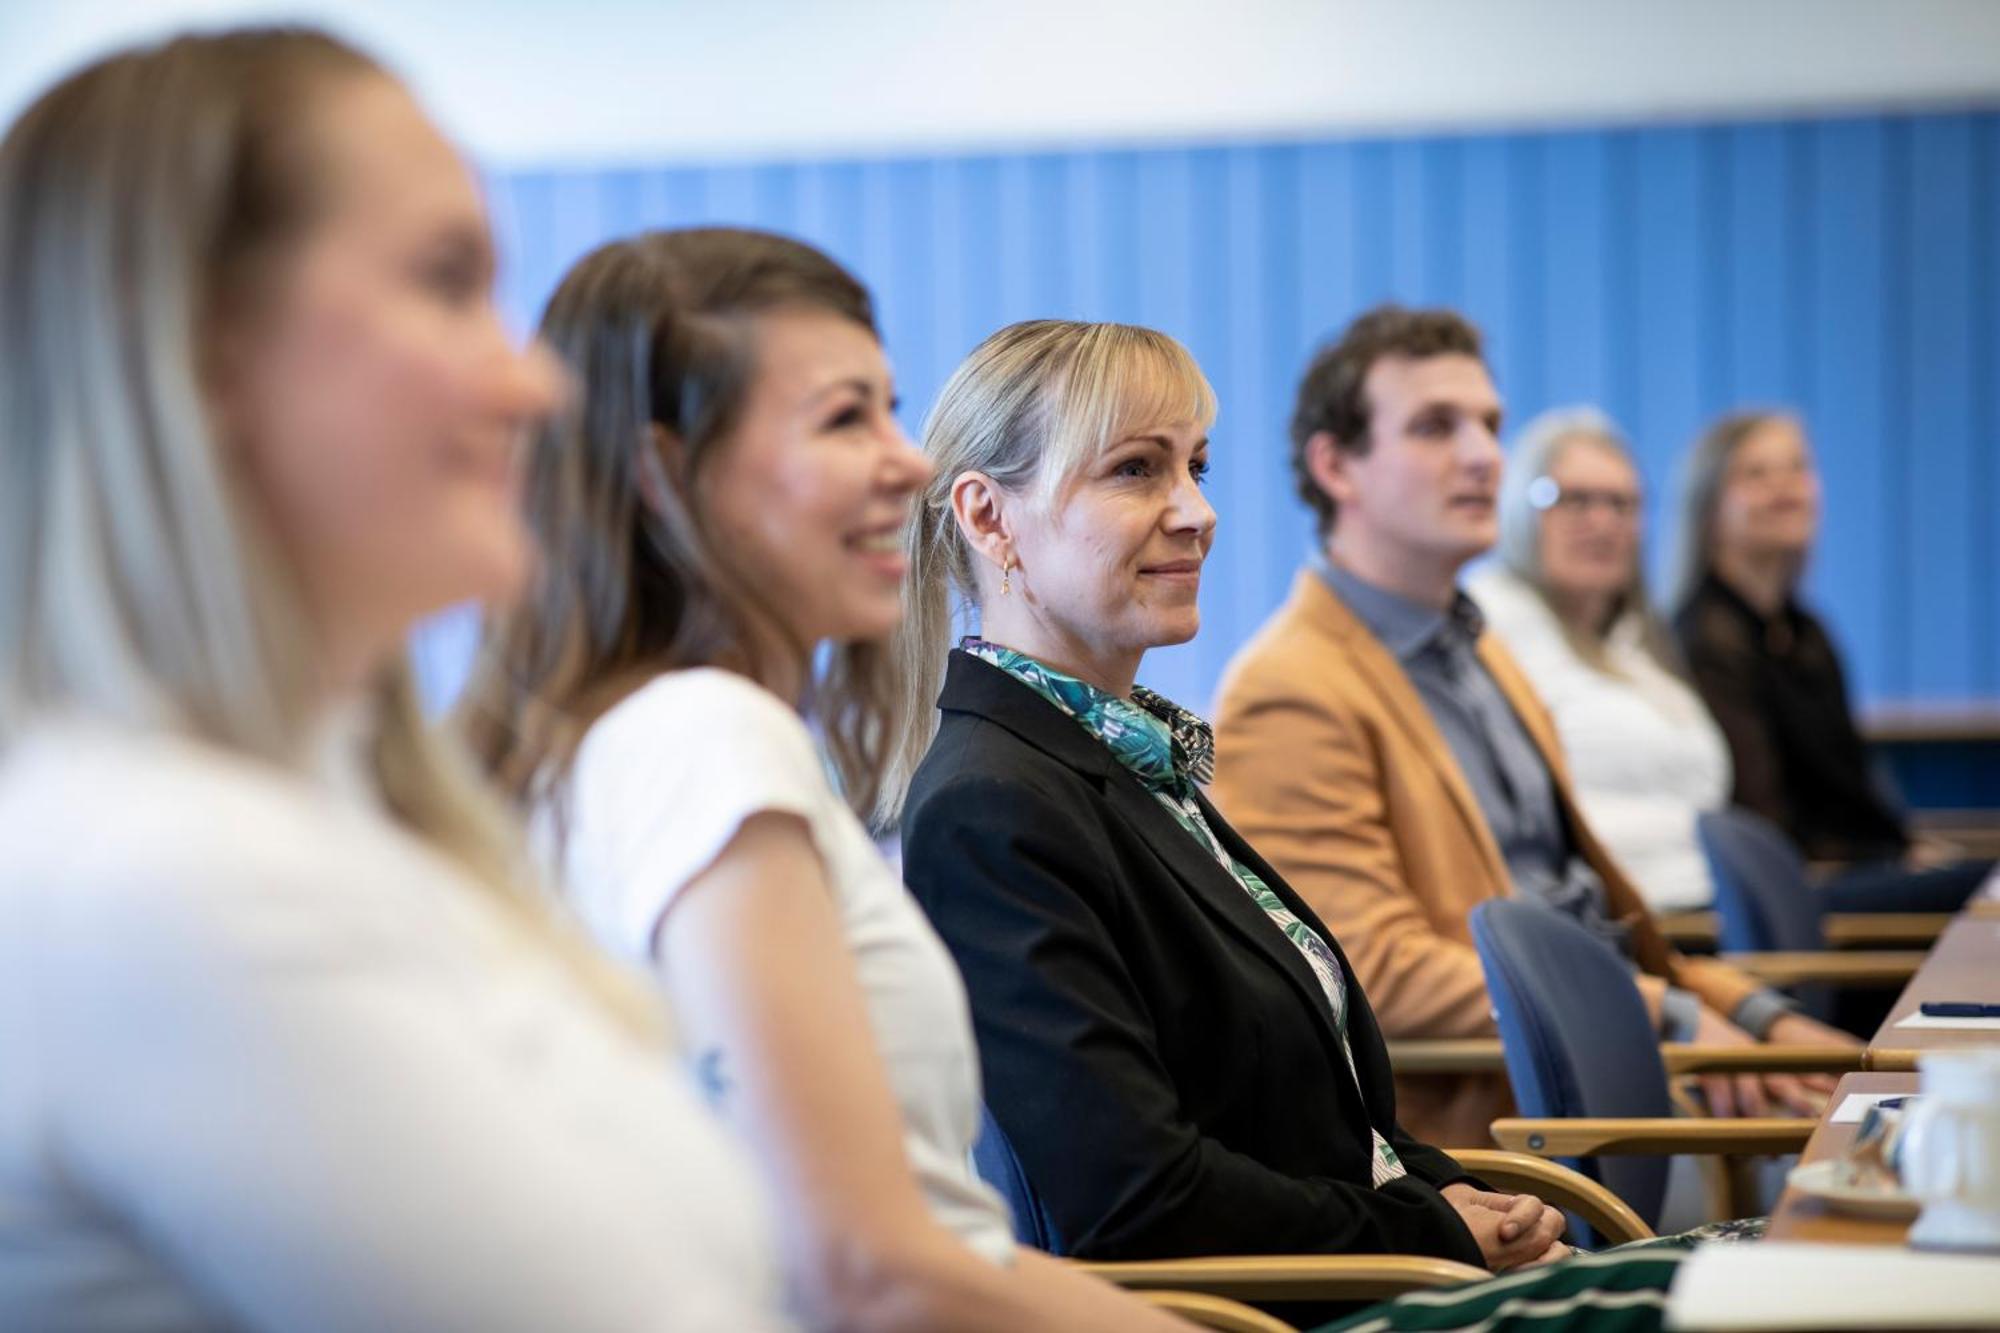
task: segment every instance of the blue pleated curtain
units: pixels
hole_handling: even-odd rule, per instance
[[[1996,437],[2000,437],[1999,111],[1977,111],[1657,127],[636,169],[516,171],[489,176],[508,316],[527,329],[564,266],[600,240],[646,227],[733,222],[808,238],[854,269],[875,291],[913,434],[949,369],[990,330],[1038,315],[1128,321],[1164,328],[1192,348],[1220,394],[1211,492],[1222,521],[1203,596],[1204,629],[1196,643],[1154,654],[1145,675],[1161,691],[1203,709],[1228,656],[1280,599],[1310,537],[1285,466],[1285,430],[1295,378],[1312,348],[1359,310],[1381,300],[1459,305],[1481,325],[1513,421],[1557,403],[1595,402],[1628,427],[1645,469],[1654,561],[1665,552],[1662,503],[1677,459],[1707,418],[1737,404],[1794,404],[1808,421],[1826,477],[1826,536],[1809,582],[1851,658],[1857,691],[1866,701],[1952,701],[2000,695],[2000,579],[1995,579]],[[464,669],[463,617],[420,645],[428,692],[443,699]]]

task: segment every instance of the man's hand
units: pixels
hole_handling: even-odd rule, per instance
[[[1908,868],[1919,871],[1948,865],[1966,858],[1966,851],[1961,845],[1933,834],[1921,834],[1914,839],[1905,854],[1904,863]]]
[[[1445,1186],[1441,1192],[1457,1212],[1476,1241],[1489,1268],[1496,1273],[1567,1257],[1571,1249],[1558,1241],[1565,1223],[1561,1212],[1531,1195],[1483,1191],[1463,1181]]]
[[[1787,1114],[1815,1118],[1822,1114],[1838,1080],[1832,1075],[1698,1075],[1698,1082],[1711,1115],[1723,1117]],[[1856,1048],[1859,1044],[1852,1036],[1794,1012],[1776,1020],[1766,1036],[1769,1044]],[[1704,1005],[1694,1038],[1696,1044],[1724,1046],[1756,1045],[1751,1036]]]
[[[1851,1034],[1829,1026],[1802,1014],[1788,1013],[1776,1020],[1766,1034],[1766,1042],[1776,1045],[1796,1045],[1845,1049],[1859,1049],[1862,1043]],[[1832,1074],[1798,1075],[1795,1080],[1812,1108],[1806,1113],[1816,1116],[1822,1113],[1837,1085],[1838,1077]]]
[[[1698,1076],[1697,1080],[1710,1115],[1723,1118],[1742,1116],[1760,1117],[1770,1114],[1770,1101],[1766,1094],[1763,1079],[1756,1075],[1711,1074]],[[1720,1047],[1757,1045],[1752,1036],[1703,1004],[1692,1040],[1694,1044]]]

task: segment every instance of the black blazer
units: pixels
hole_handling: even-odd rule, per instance
[[[974,1013],[987,1101],[1047,1209],[1061,1254],[1108,1260],[1236,1253],[1417,1253],[1484,1265],[1477,1245],[1437,1187],[1469,1176],[1446,1154],[1411,1140],[1396,1127],[1389,1061],[1372,1013],[1348,967],[1348,1024],[1357,1075],[1350,1075],[1320,984],[1302,957],[1228,873],[1094,737],[1023,684],[981,660],[954,652],[941,698],[942,728],[916,775],[903,821],[905,877],[962,968]],[[1203,812],[1219,839],[1340,952],[1312,912],[1204,799]],[[1402,1156],[1410,1178],[1370,1188],[1371,1122]]]

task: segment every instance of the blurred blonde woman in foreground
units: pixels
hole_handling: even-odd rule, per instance
[[[308,31],[251,31],[181,40],[97,62],[42,96],[0,143],[0,755],[0,1326],[13,1329],[605,1330],[782,1328],[773,1251],[748,1166],[670,1069],[642,992],[560,931],[515,877],[517,856],[469,764],[425,737],[400,655],[413,622],[456,601],[511,595],[530,561],[508,484],[518,428],[557,405],[556,370],[509,345],[488,296],[494,260],[474,178],[400,85],[351,48]]]

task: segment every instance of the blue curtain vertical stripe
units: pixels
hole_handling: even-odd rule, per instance
[[[506,172],[488,178],[507,267],[500,288],[509,320],[526,329],[566,265],[599,241],[645,227],[727,222],[776,228],[825,246],[874,288],[913,433],[949,370],[986,332],[1020,317],[1057,316],[1152,323],[1188,343],[1221,396],[1212,494],[1223,520],[1204,590],[1201,640],[1148,658],[1149,683],[1194,704],[1209,699],[1224,661],[1280,598],[1311,537],[1284,463],[1292,384],[1314,345],[1377,299],[1458,303],[1485,328],[1510,416],[1517,421],[1559,401],[1595,399],[1630,429],[1647,480],[1655,562],[1664,555],[1662,506],[1676,460],[1704,419],[1741,402],[1795,402],[1808,417],[1827,477],[1827,537],[1809,580],[1847,654],[1863,700],[1944,701],[2000,696],[2000,580],[1992,577],[2000,499],[2000,284],[2000,110],[1963,112],[1539,132],[664,167]]]

